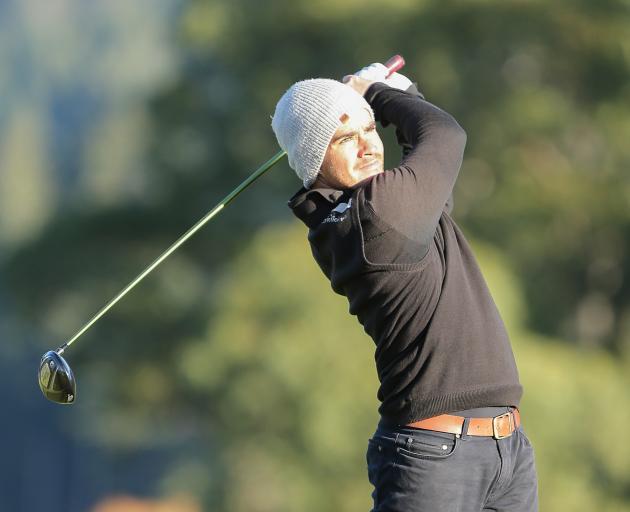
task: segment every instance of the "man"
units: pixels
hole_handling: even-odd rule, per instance
[[[376,344],[375,358],[380,385],[378,392],[381,420],[366,452],[375,511],[537,511],[537,487],[533,450],[520,425],[519,403],[522,391],[508,336],[470,248],[450,214],[450,197],[462,161],[466,135],[453,117],[426,101],[406,77],[397,73],[388,79],[385,66],[374,64],[340,82],[324,79],[304,80],[293,85],[279,101],[271,124],[281,147],[288,153],[289,163],[305,185],[288,203],[295,215],[307,225],[312,254],[336,292],[348,297],[350,313],[355,315]],[[394,125],[404,154],[398,167],[384,171],[383,146],[374,122]]]

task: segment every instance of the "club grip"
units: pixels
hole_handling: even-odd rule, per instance
[[[404,58],[400,55],[396,54],[386,61],[384,65],[388,69],[388,73],[387,77],[392,76],[390,75],[402,68],[405,64]]]

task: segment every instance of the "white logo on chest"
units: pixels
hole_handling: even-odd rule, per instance
[[[333,223],[342,222],[346,217],[344,213],[351,208],[352,204],[352,198],[346,203],[339,203],[321,223]]]

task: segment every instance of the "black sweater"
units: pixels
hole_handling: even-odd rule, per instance
[[[466,138],[465,132],[450,115],[422,99],[418,94],[396,90],[381,84],[373,84],[365,95],[378,121],[385,125],[392,123],[397,129],[398,140],[403,148],[403,159],[399,166],[367,179],[348,190],[302,189],[289,201],[290,209],[310,228],[308,237],[315,260],[328,278],[334,291],[347,297],[351,314],[355,315],[376,344],[375,358],[380,385],[378,392],[379,411],[385,422],[401,425],[439,414],[484,406],[518,405],[522,392],[515,362],[506,330],[468,244],[449,214],[448,202],[461,165]]]

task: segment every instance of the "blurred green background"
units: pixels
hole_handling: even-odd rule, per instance
[[[78,379],[78,402],[69,409],[45,402],[34,378],[41,353],[62,343],[185,230],[278,149],[269,123],[277,98],[296,80],[317,76],[338,77],[399,52],[428,99],[454,115],[468,132],[468,146],[455,194],[455,216],[472,243],[510,332],[525,391],[522,407],[525,428],[536,449],[542,511],[630,511],[629,379],[630,357],[630,4],[629,0],[521,1],[499,0],[290,0],[140,0],[134,1],[0,0],[0,381],[5,397],[0,429],[6,444],[0,471],[0,509],[15,511],[205,511],[256,512],[369,510],[371,502],[365,464],[366,442],[378,422],[373,345],[311,259],[304,226],[292,218],[285,202],[300,184],[284,161],[253,186],[84,335],[66,355]],[[395,164],[399,154],[390,128],[384,132],[387,164]]]

